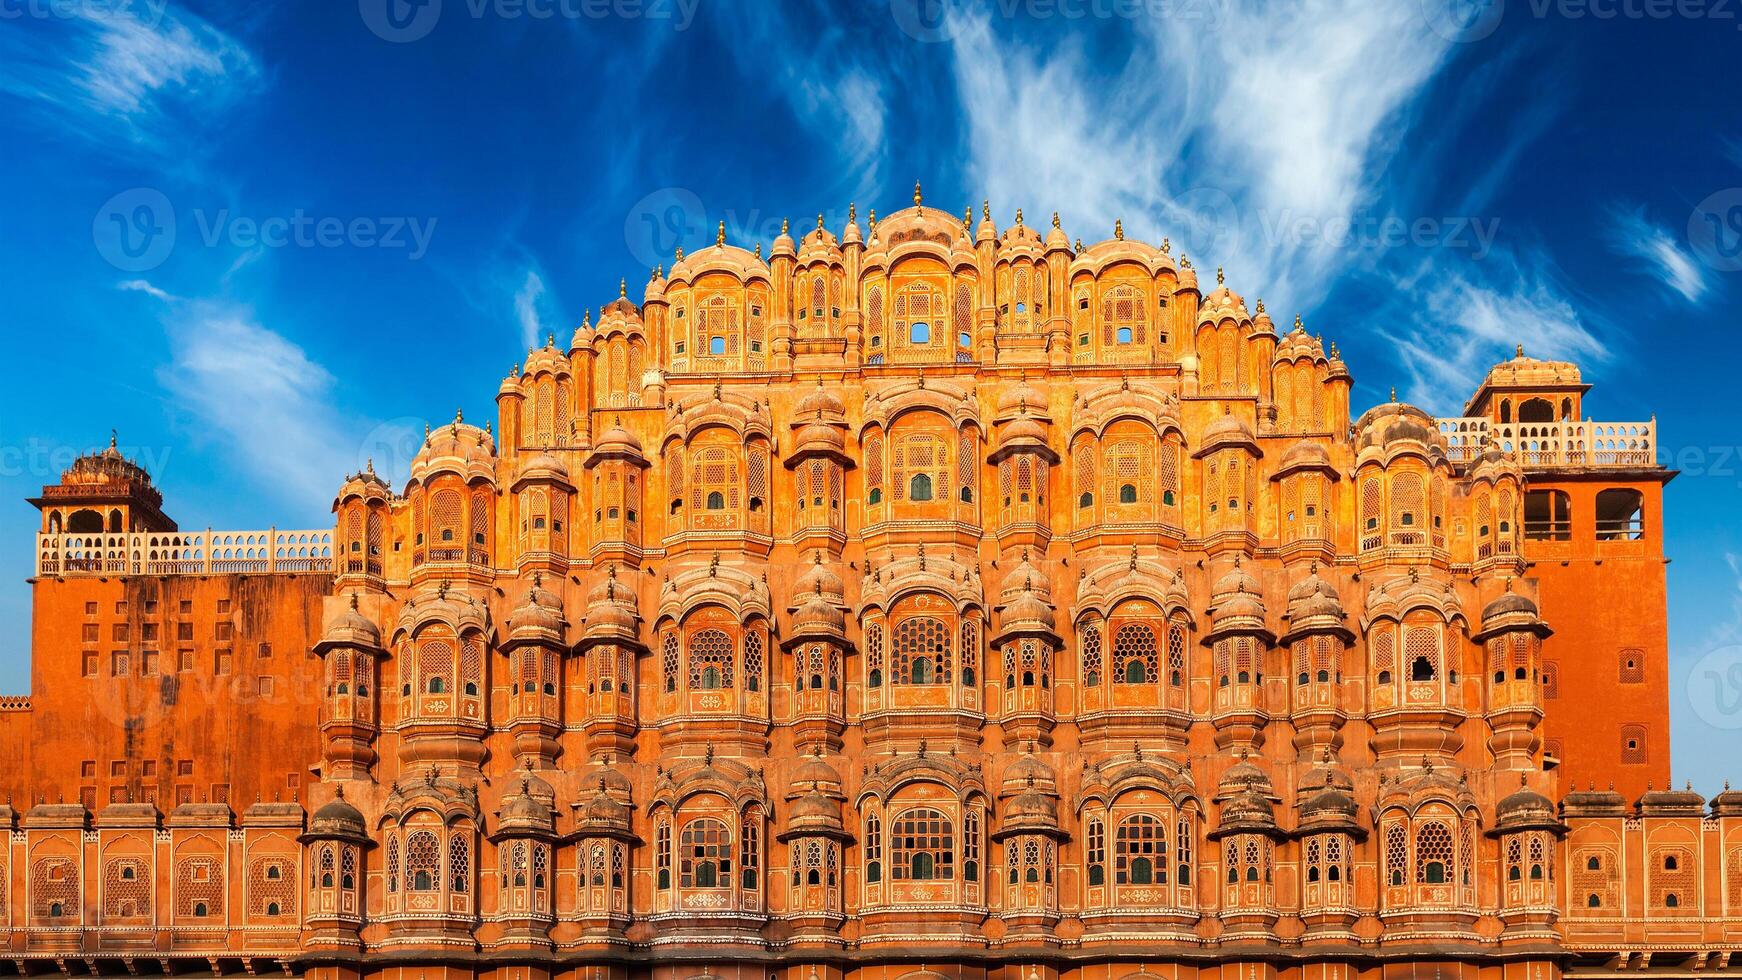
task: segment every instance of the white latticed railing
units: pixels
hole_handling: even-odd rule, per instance
[[[1447,441],[1452,462],[1469,462],[1479,457],[1491,436],[1503,452],[1517,455],[1524,466],[1567,466],[1634,467],[1655,465],[1656,421],[1615,423],[1580,421],[1500,423],[1484,418],[1439,418],[1438,427]]]
[[[169,575],[192,574],[267,574],[281,572],[324,572],[333,570],[332,530],[283,531],[271,529],[259,531],[228,531],[61,534],[37,534],[37,575]]]

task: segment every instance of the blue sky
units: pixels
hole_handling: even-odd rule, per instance
[[[784,215],[807,228],[820,209],[838,227],[850,202],[891,212],[924,180],[927,202],[955,210],[988,198],[1002,224],[1020,207],[1035,225],[1056,209],[1072,236],[1100,240],[1119,218],[1132,235],[1169,238],[1203,270],[1225,265],[1231,286],[1338,342],[1357,376],[1356,411],[1398,393],[1442,414],[1455,414],[1483,369],[1522,342],[1531,354],[1577,358],[1596,387],[1587,412],[1599,420],[1659,419],[1663,456],[1684,471],[1668,493],[1675,776],[1714,792],[1742,748],[1742,465],[1730,401],[1742,290],[1742,11],[1735,3],[1639,0],[991,0],[982,6],[954,0],[453,0],[235,4],[130,0],[0,0],[0,324],[10,361],[0,393],[0,693],[28,687],[28,577],[36,513],[22,500],[118,427],[121,444],[150,465],[183,527],[322,527],[338,480],[368,457],[400,479],[425,422],[492,414],[495,385],[535,339],[567,336],[580,318],[673,251],[708,243],[719,220],[737,241],[772,240]]]

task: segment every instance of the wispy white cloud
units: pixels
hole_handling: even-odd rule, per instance
[[[544,281],[536,270],[528,269],[520,286],[513,296],[514,311],[520,326],[524,345],[530,348],[537,346],[546,330],[548,320],[540,307],[546,292]]]
[[[1599,364],[1611,356],[1595,325],[1566,295],[1566,291],[1551,275],[1546,257],[1501,250],[1482,261],[1444,268],[1426,261],[1406,273],[1392,275],[1386,283],[1390,298],[1373,328],[1396,348],[1398,362],[1413,379],[1405,398],[1448,415],[1461,407],[1451,400],[1473,390],[1497,353],[1521,343],[1532,356]]]
[[[756,80],[757,87],[783,98],[797,123],[813,134],[819,151],[829,153],[839,161],[840,189],[856,196],[869,196],[880,188],[888,153],[886,134],[889,114],[888,66],[866,62],[860,33],[835,25],[821,26],[808,20],[816,12],[796,4],[758,2],[719,8],[727,14],[716,28],[730,40],[724,47],[738,60],[741,73]]]
[[[255,486],[285,502],[301,505],[328,497],[346,473],[355,468],[355,435],[334,406],[335,378],[297,344],[259,322],[252,308],[220,300],[181,300],[142,280],[133,280],[120,287],[148,295],[162,303],[161,313],[172,357],[158,372],[158,381],[185,413],[193,431],[223,447]]]
[[[1639,259],[1644,263],[1648,274],[1658,279],[1689,303],[1698,303],[1706,294],[1710,287],[1705,268],[1668,230],[1647,218],[1642,207],[1627,208],[1617,207],[1610,210],[1610,245],[1618,253]]]
[[[1301,222],[1324,228],[1375,206],[1375,182],[1419,110],[1419,96],[1450,55],[1451,43],[1429,30],[1413,4],[1375,5],[1359,0],[1309,0],[1294,4],[1218,5],[1219,23],[1207,26],[1193,19],[1161,17],[1135,21],[1137,42],[1121,57],[1079,41],[1031,43],[999,33],[989,16],[965,14],[952,31],[956,82],[968,128],[966,143],[972,175],[994,196],[1033,206],[1056,204],[1067,219],[1091,229],[1110,229],[1116,217],[1137,235],[1173,237],[1181,247],[1208,250],[1242,282],[1259,283],[1302,306],[1322,298],[1333,272],[1359,259],[1360,250],[1315,236],[1276,232]]]
[[[175,297],[146,280],[141,279],[124,281],[118,284],[118,288],[124,291],[143,293],[155,299],[166,302],[174,300]]]
[[[53,25],[21,26],[0,35],[0,93],[19,99],[47,123],[105,144],[119,135],[136,144],[160,150],[187,146],[260,83],[261,70],[253,54],[235,38],[191,12],[157,4],[124,11],[99,5],[74,5],[76,15],[53,20]]]

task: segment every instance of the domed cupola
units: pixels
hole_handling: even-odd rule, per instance
[[[1267,637],[1271,636],[1265,628],[1266,613],[1261,588],[1257,580],[1243,568],[1243,557],[1236,553],[1231,569],[1215,581],[1213,585],[1210,608],[1212,633],[1219,634],[1234,630],[1263,633]]]
[[[1071,247],[1070,239],[1062,230],[1059,214],[1055,211],[1052,216],[1051,226],[1045,236],[1044,243],[1047,251],[1063,250],[1068,251]]]
[[[1224,773],[1213,800],[1219,807],[1218,825],[1208,836],[1214,840],[1239,835],[1258,835],[1274,839],[1282,836],[1275,819],[1275,805],[1279,800],[1266,773],[1243,756]]]
[[[425,442],[412,460],[410,475],[413,481],[427,484],[431,478],[441,473],[451,473],[461,476],[468,483],[476,479],[495,483],[496,449],[494,439],[489,431],[463,422],[463,416],[457,413],[454,422],[426,432]]]
[[[1199,309],[1199,324],[1213,324],[1230,319],[1236,323],[1251,323],[1251,318],[1243,298],[1226,287],[1222,270],[1218,269],[1217,276],[1217,287],[1204,297]]]
[[[815,583],[811,592],[795,594],[795,604],[793,608],[793,636],[797,639],[810,639],[823,638],[845,642],[845,614],[841,605],[822,593],[820,583]]]
[[[552,804],[556,794],[551,785],[529,769],[524,769],[513,774],[512,788],[502,797],[494,837],[520,837],[533,836],[549,838],[555,836],[555,815]]]
[[[1199,448],[1193,454],[1202,457],[1219,449],[1234,447],[1249,449],[1254,455],[1261,455],[1255,436],[1247,423],[1224,406],[1224,414],[1207,425],[1202,432]]]
[[[844,784],[837,770],[826,760],[821,745],[813,746],[811,754],[804,756],[792,774],[786,799],[792,804],[786,827],[780,837],[783,841],[801,837],[824,836],[839,840],[850,839],[842,819],[842,804],[845,799]]]
[[[606,574],[588,594],[583,634],[589,642],[636,641],[640,617],[634,592],[617,579],[616,565],[610,565]]]
[[[339,648],[359,649],[369,651],[382,651],[382,638],[380,628],[359,610],[358,596],[353,593],[345,610],[331,622],[323,633],[322,639],[316,644],[314,651],[317,655],[324,655],[327,650]]]
[[[611,791],[607,780],[602,774],[594,782],[593,789],[583,800],[574,804],[575,832],[576,837],[604,837],[629,841],[637,840],[632,828],[634,810]]]
[[[1001,615],[1001,637],[1015,633],[1038,632],[1052,633],[1056,628],[1056,617],[1052,606],[1049,581],[1045,575],[1031,563],[1028,552],[1024,550],[1015,566],[1002,580],[997,610]]]
[[[543,587],[542,573],[534,572],[532,583],[523,602],[512,612],[507,622],[509,637],[503,643],[504,651],[526,644],[562,645],[566,623],[561,597]]]
[[[1326,630],[1337,631],[1348,637],[1353,637],[1344,623],[1347,615],[1336,588],[1319,575],[1319,568],[1316,560],[1309,568],[1309,575],[1290,589],[1285,617],[1289,621],[1291,637],[1297,634]],[[1290,642],[1286,636],[1282,642]]]
[[[1529,786],[1529,773],[1520,771],[1518,788],[1500,800],[1496,807],[1496,823],[1493,833],[1500,834],[1528,830],[1548,830],[1562,834],[1566,829],[1559,819],[1555,803]]]
[[[305,839],[344,840],[368,847],[371,843],[363,813],[345,799],[344,789],[341,784],[336,790],[335,798],[315,811],[311,818]]]

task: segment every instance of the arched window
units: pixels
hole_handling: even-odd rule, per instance
[[[1115,635],[1113,656],[1114,666],[1114,683],[1125,685],[1155,683],[1158,678],[1157,645],[1154,631],[1148,626],[1137,623],[1127,623],[1120,626]]]
[[[1145,885],[1166,883],[1167,879],[1167,848],[1163,822],[1148,814],[1135,814],[1124,819],[1117,828],[1115,840],[1115,882],[1121,885]]]
[[[930,340],[930,325],[924,321],[916,321],[911,324],[910,331],[910,342],[914,344],[928,344]]]
[[[927,474],[921,473],[913,476],[910,483],[909,498],[916,501],[929,501],[933,499],[933,486],[931,477]]]
[[[435,891],[440,858],[439,841],[432,831],[418,830],[409,835],[406,842],[406,853],[408,884],[410,890],[416,892]]]
[[[894,652],[897,682],[907,684],[949,684],[951,670],[949,644],[949,630],[943,621],[930,617],[910,617],[896,626],[894,637]]]
[[[731,885],[731,835],[724,822],[710,818],[702,818],[691,821],[684,826],[680,839],[679,858],[679,881],[682,888],[723,888]]]
[[[733,662],[734,647],[730,636],[721,630],[709,629],[700,631],[691,636],[689,647],[689,663],[690,685],[692,690],[706,690],[729,689],[734,687]]]
[[[937,810],[925,807],[917,807],[901,813],[892,825],[892,876],[894,880],[951,880],[954,876],[954,828],[949,818]]]
[[[1119,502],[1122,504],[1133,504],[1137,502],[1138,498],[1136,486],[1130,483],[1125,483],[1120,486],[1119,493]]]
[[[1431,821],[1420,826],[1416,835],[1416,881],[1428,884],[1443,884],[1452,881],[1453,841],[1450,829],[1443,822]]]
[[[866,816],[864,850],[866,865],[866,884],[874,884],[881,882],[882,878],[881,845],[881,822],[876,813],[871,813]]]

